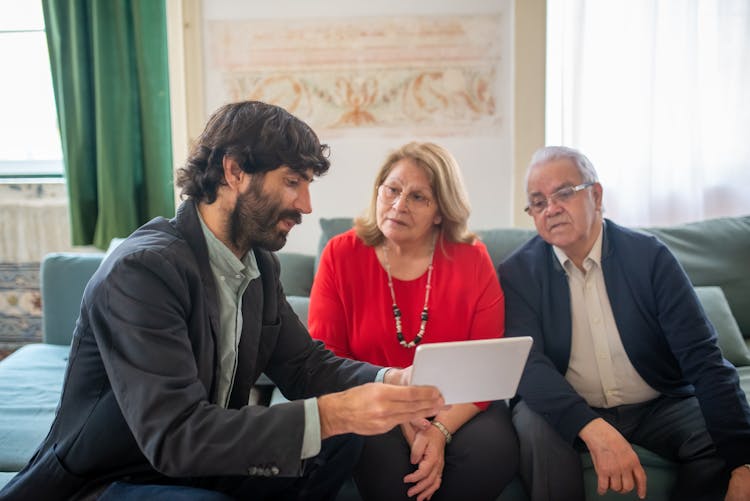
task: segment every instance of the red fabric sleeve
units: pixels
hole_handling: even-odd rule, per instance
[[[482,249],[477,264],[475,281],[479,294],[475,311],[471,322],[470,339],[484,339],[504,336],[504,328],[505,324],[504,317],[505,310],[504,305],[504,296],[488,251],[483,243],[475,244]],[[474,402],[480,409],[486,410],[491,402]]]
[[[321,340],[331,350],[338,356],[350,358],[356,358],[352,355],[349,343],[345,312],[341,296],[336,285],[336,276],[334,251],[329,243],[323,250],[311,291],[308,318],[308,329],[313,338]]]
[[[498,280],[493,264],[484,244],[476,243],[483,250],[479,254],[475,268],[474,282],[477,286],[478,296],[473,317],[471,321],[470,339],[480,339],[504,337],[505,318],[504,295]]]

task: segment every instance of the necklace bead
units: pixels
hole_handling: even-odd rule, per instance
[[[401,318],[401,312],[396,302],[395,294],[388,256],[388,250],[387,245],[383,245],[383,256],[384,266],[387,274],[388,284],[392,301],[392,307],[396,329],[396,336],[401,346],[408,349],[416,347],[421,341],[425,333],[427,323],[429,318],[428,311],[429,297],[431,289],[431,281],[434,261],[435,237],[432,243],[430,262],[428,269],[427,283],[425,289],[425,299],[423,308],[420,317],[420,327],[417,334],[413,340],[408,342],[406,341],[402,331]]]

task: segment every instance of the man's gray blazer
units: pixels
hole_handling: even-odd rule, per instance
[[[243,476],[259,469],[278,471],[280,476],[295,476],[300,474],[304,418],[303,402],[299,400],[269,408],[247,405],[251,386],[264,371],[291,400],[337,391],[374,380],[379,367],[338,358],[311,338],[286,301],[279,279],[279,260],[270,252],[255,249],[261,279],[250,282],[242,302],[243,324],[235,379],[228,409],[216,405],[218,313],[216,288],[195,204],[189,200],[181,205],[174,219],[156,218],[136,231],[107,257],[86,287],[75,330],[59,408],[49,434],[26,467],[0,493],[1,499],[67,499],[92,495],[114,480],[165,482],[167,477]]]

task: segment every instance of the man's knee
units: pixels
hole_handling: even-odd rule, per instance
[[[364,437],[353,434],[347,434],[330,437],[321,442],[321,450],[319,454],[306,462],[310,465],[320,466],[324,464],[345,470],[351,472],[359,459],[364,443]]]
[[[525,402],[521,401],[514,406],[512,414],[512,421],[520,441],[527,444],[538,443],[544,444],[550,441],[559,442],[563,442],[562,438],[557,431],[553,429],[546,419],[528,407]]]
[[[553,427],[541,416],[530,409],[522,400],[513,408],[513,423],[516,428],[520,445],[520,471],[522,479],[533,500],[560,500],[583,499],[583,475],[580,455],[571,444],[567,443]]]

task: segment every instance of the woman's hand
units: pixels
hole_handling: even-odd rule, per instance
[[[402,433],[405,439],[411,448],[417,433],[426,429],[431,426],[431,422],[429,420],[422,418],[418,419],[412,420],[407,423],[403,423],[400,425]]]
[[[410,448],[412,447],[415,438],[418,431],[411,423],[402,423],[400,426],[402,433]]]
[[[418,431],[412,424],[406,424],[402,426],[402,431],[409,442],[408,433],[414,433],[411,445],[411,464],[419,464],[416,471],[404,477],[404,482],[415,484],[406,491],[409,497],[417,496],[417,501],[429,500],[441,485],[443,469],[445,464],[444,454],[445,450],[445,435],[433,425]]]

